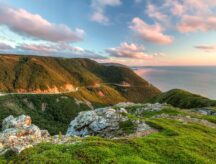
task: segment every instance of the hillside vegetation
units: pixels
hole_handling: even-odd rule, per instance
[[[118,100],[127,101],[141,102],[160,94],[159,90],[137,75],[130,69],[126,67],[100,64],[94,61],[87,59],[71,59],[48,57],[28,56],[6,55],[0,55],[0,92],[33,92],[37,93],[44,92],[62,92],[75,89],[77,87],[82,87],[82,95],[85,95],[85,99],[92,101],[94,101],[94,94],[106,100],[100,101],[105,104],[113,101],[116,102],[115,98],[119,96]],[[126,87],[120,85],[125,83],[132,87]],[[121,84],[118,86],[114,84]],[[99,102],[99,100],[95,101]]]
[[[90,107],[88,106],[84,103],[79,103],[81,104],[76,103],[75,99],[71,97],[63,95],[10,95],[8,96],[0,97],[0,122],[2,122],[2,120],[10,115],[18,116],[23,114],[31,116],[34,123],[38,125],[41,129],[46,129],[52,134],[57,134],[60,132],[65,133],[68,127],[68,125],[73,118],[75,118],[80,111],[90,110]],[[1,130],[1,125],[0,128]]]
[[[80,138],[78,143],[72,144],[55,145],[47,143],[42,143],[32,148],[25,150],[20,155],[15,155],[9,152],[0,158],[0,160],[3,164],[8,162],[13,163],[60,163],[63,161],[66,163],[74,163],[81,164],[87,163],[91,164],[100,163],[117,163],[121,164],[130,163],[151,163],[172,164],[174,163],[179,164],[186,163],[184,164],[201,163],[211,164],[216,162],[215,153],[216,155],[216,130],[212,127],[206,126],[198,122],[186,122],[183,120],[178,119],[178,117],[184,118],[192,120],[193,115],[188,111],[183,112],[179,109],[171,107],[158,112],[149,111],[142,116],[137,117],[134,115],[130,115],[131,119],[144,119],[152,127],[158,129],[158,132],[142,137],[130,137],[110,139],[106,139],[98,137],[92,137]],[[170,118],[158,118],[152,117],[162,114],[170,115]],[[140,109],[140,104],[129,109],[135,111]],[[176,115],[177,119],[171,119],[175,117]]]
[[[207,98],[203,97],[199,95],[193,94],[187,91],[182,90],[178,89],[174,89],[167,92],[161,94],[155,97],[151,100],[151,102],[155,102],[166,103],[170,104],[176,107],[185,108],[196,108],[203,107],[216,106],[216,102],[215,100],[211,100]]]
[[[60,140],[64,138],[70,122],[82,111],[92,110],[93,108],[109,106],[106,110],[110,108],[109,112],[103,115],[103,112],[97,112],[98,116],[93,119],[88,120],[87,116],[92,118],[91,112],[86,112],[85,117],[82,114],[77,120],[75,125],[82,125],[84,121],[81,119],[87,119],[87,123],[80,127],[76,126],[76,131],[81,131],[93,122],[98,124],[96,128],[100,126],[106,124],[115,122],[116,115],[109,114],[125,111],[120,115],[129,119],[119,122],[119,130],[125,135],[108,139],[97,136],[75,137],[70,137],[71,143],[58,144],[44,141],[37,145],[26,149],[19,154],[14,154],[13,151],[9,151],[5,154],[0,155],[0,163],[22,164],[23,163],[67,163],[88,164],[102,163],[125,164],[138,163],[185,164],[204,163],[208,164],[216,163],[216,123],[216,109],[212,107],[211,113],[203,114],[198,110],[189,108],[216,106],[216,101],[182,90],[176,89],[163,93],[146,81],[141,78],[128,68],[120,65],[108,64],[104,65],[88,59],[70,59],[47,57],[3,55],[0,58],[0,92],[31,92],[37,94],[11,94],[0,96],[0,122],[10,115],[18,116],[23,114],[31,116],[32,122],[41,129],[47,129],[52,136],[50,138],[52,142],[56,136]],[[144,126],[143,122],[153,130],[147,134],[148,130],[141,133],[135,133],[138,125]],[[137,102],[158,102],[166,104],[119,103],[128,101]],[[50,92],[61,92],[57,94],[46,94]],[[73,92],[64,93],[69,90],[73,90]],[[211,110],[203,108],[204,112]],[[107,131],[107,127],[101,130]],[[0,130],[3,128],[0,123]],[[17,137],[23,138],[19,134]],[[14,129],[10,127],[9,131]],[[106,120],[102,124],[101,121]],[[112,128],[112,132],[116,132]],[[4,146],[0,144],[0,148]],[[13,147],[14,142],[11,143]]]

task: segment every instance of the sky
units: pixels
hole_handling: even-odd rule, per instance
[[[18,0],[0,0],[0,53],[19,54],[28,54],[44,56],[55,56],[73,58],[90,58],[99,62],[121,63],[130,66],[150,66],[199,65],[216,65],[216,0]]]

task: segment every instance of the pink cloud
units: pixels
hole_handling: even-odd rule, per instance
[[[147,13],[149,17],[153,18],[154,22],[156,20],[163,24],[164,27],[172,28],[172,29],[176,28],[179,32],[185,33],[199,31],[203,32],[208,31],[215,31],[216,29],[216,17],[215,15],[216,1],[212,0],[165,0],[165,3],[159,6],[160,5],[154,5],[150,4],[148,7]],[[172,27],[167,26],[169,20],[172,20]]]
[[[106,51],[110,56],[111,57],[126,59],[135,59],[142,60],[150,60],[156,57],[162,56],[162,53],[159,53],[149,54],[145,52],[145,48],[143,46],[132,43],[131,43],[123,42],[125,43],[121,43],[119,47],[112,48],[106,49]]]
[[[179,18],[177,25],[177,29],[181,32],[183,33],[199,31],[203,32],[216,30],[216,18],[214,8],[215,10],[216,5],[216,1],[208,0],[166,0],[166,5],[165,5],[171,13],[172,16],[178,16]]]
[[[22,52],[22,53],[42,55],[48,56],[52,55],[53,56],[60,56],[78,58],[85,58],[98,59],[102,59],[106,58],[104,57],[99,54],[92,51],[87,50],[79,47],[75,47],[69,44],[63,43],[47,43],[45,44],[22,44],[16,47]]]
[[[172,1],[173,5],[172,3],[173,6],[171,7],[171,11],[173,14],[174,15],[180,16],[183,15],[184,11],[185,13],[185,7],[177,1]]]
[[[45,53],[56,52],[66,52],[77,53],[81,53],[85,51],[85,50],[79,47],[75,47],[69,44],[60,43],[56,44],[45,43],[43,44],[22,44],[17,47],[21,50],[30,51]]]
[[[171,44],[173,42],[173,38],[170,36],[163,34],[163,30],[161,26],[158,24],[150,25],[145,22],[141,19],[137,17],[133,18],[131,25],[128,27],[132,30],[142,39],[153,43],[162,44]]]
[[[194,32],[198,30],[203,32],[212,30],[216,30],[216,17],[212,16],[206,17],[199,16],[195,16],[185,15],[187,16],[183,16],[182,19],[181,23],[178,26],[178,30],[181,32]]]
[[[72,30],[67,26],[63,24],[55,24],[50,22],[39,15],[35,14],[33,14],[25,10],[21,9],[10,8],[5,6],[4,7],[0,7],[0,25],[5,25],[13,31],[15,32],[24,34],[38,39],[50,41],[55,42],[66,41],[70,42],[74,42],[82,40],[84,34],[83,30],[78,28],[74,30]]]
[[[147,9],[146,13],[147,13],[149,17],[154,18],[157,20],[161,21],[165,21],[169,18],[168,17],[167,15],[162,13],[163,12],[160,12],[158,8],[152,4],[150,4],[147,6]]]
[[[17,47],[20,48],[18,49],[30,51],[43,52],[56,52],[60,49],[56,46],[52,45],[47,44],[49,45],[41,44],[23,44]]]

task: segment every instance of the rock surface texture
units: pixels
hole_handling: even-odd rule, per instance
[[[152,104],[149,103],[143,104],[126,103],[125,103],[120,103],[115,105],[116,108],[122,108],[122,107],[126,109],[128,112],[128,113],[138,116],[145,116],[145,113],[148,112],[157,112],[169,107],[170,106],[165,103],[163,104],[158,103]]]
[[[209,115],[216,116],[216,109],[212,107],[205,107],[207,108],[203,107],[205,108],[198,108],[193,110],[193,111],[203,115]]]
[[[23,115],[22,115],[18,117],[16,117],[10,116],[4,119],[2,123],[2,130],[3,130],[0,134],[0,154],[2,154],[9,150],[11,150],[17,153],[19,153],[25,149],[31,147],[32,147],[32,145],[38,144],[43,139],[49,137],[49,135],[48,131],[44,130],[40,130],[36,125],[31,124],[32,120],[31,121],[31,117]]]
[[[81,112],[79,114],[70,124],[66,135],[69,136],[82,136],[80,137],[91,135],[96,135],[109,138],[125,135],[124,129],[121,126],[129,122],[133,133],[135,133],[139,131],[143,131],[151,129],[152,128],[143,121],[133,120],[132,120],[128,117],[128,113],[126,109],[122,107],[125,107],[129,105],[133,105],[130,103],[124,103],[126,104],[121,103],[113,108],[112,107],[100,108],[93,110],[89,111]],[[129,125],[124,125],[127,126]]]

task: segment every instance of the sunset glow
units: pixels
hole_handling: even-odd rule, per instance
[[[101,62],[106,62],[119,63],[131,66],[138,65],[155,65],[216,65],[216,1],[208,0],[163,0],[159,1],[149,0],[150,1],[142,0],[76,0],[70,1],[66,0],[58,1],[46,0],[42,1],[28,0],[17,1],[9,0],[0,0],[0,52],[11,54],[28,54],[46,56],[54,56],[75,58],[79,57],[84,58],[89,58]]]

